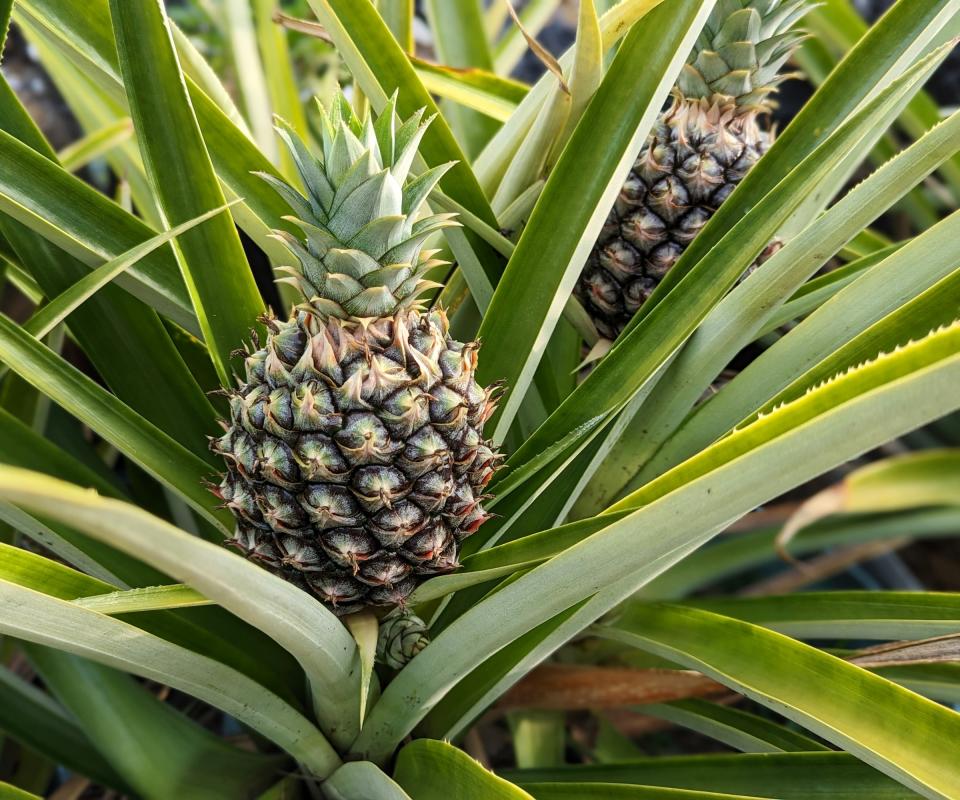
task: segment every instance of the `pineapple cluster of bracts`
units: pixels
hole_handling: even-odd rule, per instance
[[[482,389],[474,378],[478,345],[453,341],[443,312],[398,311],[394,316],[371,319],[325,319],[304,309],[287,322],[269,319],[267,344],[246,356],[246,381],[230,395],[231,419],[223,436],[211,443],[229,467],[217,492],[239,521],[233,543],[241,552],[310,592],[341,615],[365,607],[402,605],[422,578],[456,569],[459,544],[490,516],[483,510],[484,491],[501,459],[481,436],[482,426],[495,407],[495,389]]]

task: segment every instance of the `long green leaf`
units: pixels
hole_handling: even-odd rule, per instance
[[[516,111],[501,128],[476,160],[474,167],[478,180],[490,196],[494,195],[500,182],[543,106],[557,86],[557,77],[548,71],[537,82],[518,106]],[[604,14],[600,21],[603,52],[615,46],[631,29],[634,24],[664,0],[622,0]],[[572,64],[574,55],[571,48],[558,59],[562,69],[567,69]]]
[[[813,10],[807,20],[808,27],[825,50],[833,51],[835,58],[841,58],[869,29],[849,0],[829,0],[825,4]],[[898,121],[898,125],[909,137],[918,138],[935,125],[940,119],[939,107],[934,99],[926,92],[920,92],[910,103]],[[942,166],[939,173],[951,188],[955,198],[960,198],[960,156]],[[802,50],[798,57],[801,67],[810,73]],[[814,81],[819,79],[813,74]]]
[[[591,782],[625,785],[643,784],[694,790],[725,792],[757,798],[778,798],[782,800],[810,800],[816,798],[835,800],[916,800],[917,795],[845,753],[785,753],[783,754],[707,755],[646,758],[620,764],[600,765],[580,765],[548,769],[504,770],[504,776],[528,789],[536,798],[543,781],[585,782],[581,786],[588,788]]]
[[[773,632],[715,614],[688,608],[634,605],[618,622],[602,628],[602,633],[698,670],[761,703],[772,707],[928,798],[953,798],[960,792],[960,763],[950,755],[960,734],[960,715],[837,658]],[[910,719],[910,737],[903,737],[902,719]]]
[[[507,121],[529,89],[525,84],[497,76],[479,69],[458,69],[411,58],[420,79],[430,92],[482,113],[500,122]]]
[[[9,27],[14,0],[0,0],[0,60],[2,60],[7,35]]]
[[[681,598],[716,581],[721,581],[764,565],[774,563],[786,567],[776,550],[775,541],[780,529],[762,528],[751,532],[727,537],[692,555],[669,570],[646,586],[641,593],[644,597],[666,600]],[[955,536],[960,530],[960,512],[952,509],[934,509],[901,514],[847,518],[816,524],[805,530],[794,540],[790,550],[796,556],[814,553],[833,547],[914,536],[918,538],[941,538]]]
[[[763,626],[795,638],[816,639],[869,639],[888,640],[925,638],[955,633],[960,629],[960,595],[946,593],[879,591],[832,591],[768,597],[690,600],[685,605]]]
[[[960,211],[955,213],[889,256],[839,292],[787,335],[755,359],[721,392],[686,422],[650,465],[650,469],[660,471],[665,464],[676,463],[774,400],[797,395],[823,376],[819,369],[821,361],[835,371],[846,367],[829,362],[829,355],[875,325],[883,326],[884,316],[895,314],[901,306],[955,271],[957,264],[957,233],[960,229]],[[936,305],[936,295],[945,296],[935,290],[932,300]]]
[[[203,486],[203,481],[213,473],[212,461],[202,460],[139,415],[78,370],[42,345],[6,318],[0,316],[0,359],[45,395],[93,429],[155,477],[179,494],[207,519],[224,531],[230,524],[230,515],[215,509],[215,500]]]
[[[279,173],[249,138],[240,119],[208,66],[201,64],[185,82],[208,151],[218,175],[231,195],[243,198],[244,203],[233,212],[238,223],[265,252],[278,259],[285,259],[285,251],[270,235],[271,228],[284,227],[282,217],[291,212],[286,203],[256,174],[264,172],[279,177]],[[125,103],[125,98],[107,0],[24,0],[17,3],[15,14],[17,20],[44,37],[46,42],[92,80],[116,102]],[[191,57],[189,42],[184,37],[175,35],[185,66]]]
[[[122,790],[130,788],[91,743],[89,739],[71,715],[47,694],[5,668],[0,668],[0,730],[31,748],[52,758],[69,769],[112,787]]]
[[[41,152],[5,132],[0,132],[0,154],[4,167],[0,172],[0,209],[90,267],[95,267],[155,235],[154,231],[82,181],[61,169]],[[119,283],[124,289],[180,325],[196,333],[200,332],[183,282],[176,270],[176,263],[169,250],[162,250],[147,258]]]
[[[296,79],[286,31],[272,19],[277,5],[271,0],[252,0],[251,4],[256,31],[256,37],[261,57],[272,109],[274,113],[280,116],[300,135],[305,138],[308,134],[306,115],[302,104]],[[285,148],[281,148],[280,163],[284,165],[283,173],[290,179],[296,180],[297,171],[291,155]],[[271,126],[270,135],[274,134]]]
[[[0,580],[0,632],[91,659],[108,666],[166,684],[199,698],[225,711],[279,745],[306,767],[321,777],[331,773],[339,763],[338,757],[325,738],[308,720],[279,698],[243,675],[213,660],[172,644],[125,623],[32,590]]]
[[[710,737],[742,752],[806,752],[829,749],[815,739],[759,716],[742,710],[699,699],[691,699],[639,707],[642,713],[680,725]]]
[[[269,651],[274,642],[220,609],[198,609],[190,615],[163,613],[141,613],[123,619],[149,633],[213,659],[245,674],[292,704],[300,705],[302,674],[294,661],[281,650],[279,655]],[[90,598],[89,609],[100,612],[96,599],[111,596],[115,586],[46,558],[16,547],[0,544],[0,579],[86,607],[85,599]],[[138,576],[125,567],[122,576],[128,580]],[[151,569],[149,574],[158,580],[158,574]],[[144,610],[129,607],[122,612]],[[138,590],[130,590],[132,596]]]
[[[134,3],[112,0],[110,4],[122,76],[146,170],[164,216],[172,227],[225,204],[224,197],[205,146],[178,62],[161,0]],[[211,356],[224,386],[231,385],[231,353],[236,350],[264,308],[234,225],[228,218],[216,217],[206,225],[182,235],[173,246]]]
[[[368,762],[348,762],[339,768],[324,784],[324,795],[332,800],[351,800],[362,797],[366,800],[411,800],[410,796],[399,787],[394,781],[375,765]]]
[[[76,172],[118,145],[129,140],[133,133],[133,127],[129,118],[124,118],[105,126],[91,133],[72,143],[58,152],[57,157],[62,167],[71,172]]]
[[[223,212],[230,204],[205,213],[196,218],[155,236],[95,269],[41,308],[23,325],[23,329],[38,339],[43,338],[62,322],[78,307],[91,297],[101,288],[129,269],[136,263],[158,248],[205,221]]]
[[[567,800],[572,797],[581,800],[752,800],[746,795],[735,794],[648,786],[632,786],[623,784],[591,783],[574,782],[558,784],[540,783],[524,786],[536,800]]]
[[[268,91],[268,83],[257,40],[250,0],[226,0],[220,6],[224,19],[223,29],[228,39],[239,91],[242,97],[247,118],[250,122],[253,135],[259,149],[272,161],[277,162],[278,151],[271,112],[271,98]],[[124,52],[118,36],[118,50]]]
[[[78,488],[47,477],[3,467],[0,471],[0,496],[27,508],[39,508],[54,518],[66,520],[90,536],[137,557],[190,586],[273,638],[299,660],[309,678],[318,716],[334,740],[342,744],[349,743],[359,723],[359,667],[354,666],[356,649],[350,634],[335,617],[307,593],[217,545],[195,538],[135,506],[91,495]]]
[[[244,793],[252,786],[263,785],[282,764],[282,758],[243,751],[225,742],[159,700],[144,686],[127,675],[84,659],[30,643],[26,648],[28,656],[52,692],[79,721],[90,738],[126,780],[144,796],[174,796],[186,792],[198,798],[216,799]]]
[[[532,800],[531,796],[519,788],[489,772],[462,751],[445,742],[422,739],[411,742],[400,751],[393,777],[415,800],[445,800],[449,797],[450,787],[454,786],[464,797],[494,800]]]
[[[379,13],[401,47],[406,52],[412,54],[415,48],[413,29],[413,23],[415,11],[414,0],[375,0],[377,9]]]
[[[203,438],[214,423],[214,411],[193,376],[189,373],[155,313],[114,287],[108,287],[75,312],[72,329],[78,341],[101,375],[117,396],[155,424],[176,437],[195,453],[204,452]],[[10,144],[18,152],[14,158],[0,158],[0,175],[29,162],[32,170],[15,183],[28,194],[42,190],[35,182],[37,174],[64,176],[75,184],[82,184],[52,163],[53,153],[6,82],[0,79],[0,148]],[[30,270],[47,297],[54,297],[88,273],[85,265],[20,225],[4,218],[0,223],[0,231],[17,252],[20,262]],[[89,195],[109,208],[118,209],[88,187]],[[153,234],[148,228],[144,235],[129,242],[132,247]],[[97,255],[90,265],[100,264],[103,259]],[[114,256],[128,248],[120,246]]]

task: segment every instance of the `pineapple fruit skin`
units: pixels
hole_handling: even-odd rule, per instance
[[[210,442],[227,467],[216,493],[238,521],[231,543],[247,557],[308,592],[339,615],[369,607],[402,606],[423,578],[457,569],[460,543],[487,519],[483,493],[501,459],[481,429],[495,408],[495,388],[482,389],[475,380],[478,344],[454,341],[442,309],[424,310],[420,297],[435,285],[424,274],[442,263],[425,244],[434,234],[456,223],[449,214],[422,213],[426,198],[450,165],[439,165],[413,178],[410,172],[427,125],[422,110],[401,123],[392,99],[378,118],[358,119],[342,94],[328,109],[320,108],[320,152],[316,154],[282,120],[277,129],[293,156],[305,194],[274,175],[262,175],[295,212],[285,219],[303,232],[274,231],[299,264],[281,269],[304,298],[286,321],[265,318],[266,340],[246,349],[245,375],[228,394],[231,412],[221,437]]]
[[[482,507],[483,492],[500,459],[480,434],[495,401],[474,379],[477,346],[451,340],[443,312],[402,311],[392,317],[358,321],[327,318],[302,309],[288,322],[270,321],[267,342],[246,358],[246,381],[231,397],[231,420],[225,434],[212,444],[229,467],[217,491],[239,521],[231,543],[245,555],[307,591],[341,615],[368,606],[401,606],[422,578],[456,569],[459,544],[488,518]]]
[[[767,118],[773,106],[770,96],[781,82],[792,76],[781,69],[805,36],[793,26],[812,8],[808,0],[718,0],[673,90],[673,103],[659,118],[636,159],[573,291],[592,319],[600,336],[615,340],[679,258],[685,249],[772,143],[773,133]]]
[[[633,165],[574,290],[603,337],[615,339],[682,254],[684,250],[769,146],[770,136],[759,128],[753,115],[737,115],[732,107],[682,100],[660,119]]]

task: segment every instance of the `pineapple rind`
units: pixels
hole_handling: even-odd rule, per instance
[[[792,27],[810,8],[808,0],[719,0],[679,76],[670,108],[662,114],[638,156],[574,289],[602,338],[615,339],[655,289],[689,244],[773,141],[771,132],[763,116],[772,109],[771,95],[788,76],[780,71],[804,36]]]
[[[401,124],[391,102],[378,119],[361,122],[341,95],[328,111],[320,108],[322,149],[318,159],[282,120],[276,128],[294,157],[305,195],[270,174],[263,176],[290,206],[302,237],[275,231],[299,263],[282,270],[305,297],[287,321],[266,318],[267,340],[247,349],[244,378],[229,393],[231,412],[224,435],[210,443],[228,468],[216,492],[238,520],[232,544],[250,558],[314,595],[339,615],[371,606],[400,606],[423,578],[457,568],[460,543],[486,520],[483,491],[501,459],[481,432],[495,405],[494,392],[476,383],[477,344],[454,341],[442,310],[423,311],[421,297],[433,284],[423,274],[438,263],[424,244],[432,234],[455,223],[450,214],[420,214],[427,197],[448,167],[441,165],[413,178],[409,174],[427,124],[419,112]]]
[[[400,311],[392,317],[362,320],[324,319],[312,309],[301,309],[290,322],[269,321],[266,345],[247,355],[245,382],[231,397],[231,419],[223,436],[213,442],[213,450],[224,457],[228,469],[217,491],[239,522],[231,543],[247,556],[308,591],[341,615],[369,606],[401,606],[422,578],[456,569],[459,544],[488,518],[482,506],[484,488],[494,473],[500,457],[481,436],[482,426],[495,406],[491,391],[482,389],[475,380],[477,345],[453,341],[443,312]]]

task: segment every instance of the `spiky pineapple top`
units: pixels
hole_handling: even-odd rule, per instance
[[[773,105],[770,96],[787,76],[780,71],[803,37],[793,26],[809,9],[808,0],[718,0],[675,87],[671,106],[662,114],[638,156],[590,256],[575,291],[603,337],[616,338],[723,201],[768,148],[773,136],[762,120]]]
[[[772,109],[770,94],[789,76],[781,73],[781,69],[803,38],[803,34],[792,27],[809,9],[808,0],[719,0],[699,36],[690,57],[682,70],[675,89],[675,96],[679,99],[707,101],[710,105],[734,105],[738,114],[754,114]]]
[[[247,352],[244,377],[230,394],[231,418],[211,447],[223,456],[228,469],[217,491],[238,521],[233,543],[241,552],[309,592],[338,613],[349,613],[367,606],[402,605],[423,577],[456,569],[460,542],[488,518],[482,507],[484,489],[500,459],[481,429],[494,408],[493,392],[476,383],[477,346],[453,340],[443,311],[421,311],[419,298],[431,284],[422,276],[435,262],[423,243],[430,234],[453,223],[449,215],[417,215],[445,167],[435,168],[412,180],[408,174],[427,124],[418,113],[401,125],[391,104],[377,120],[360,122],[341,96],[328,114],[321,111],[322,153],[317,159],[287,126],[278,129],[292,152],[307,195],[272,177],[264,176],[291,205],[304,239],[277,232],[301,263],[287,272],[306,299],[286,322],[266,318],[267,340]]]
[[[421,140],[431,120],[424,121],[422,109],[400,124],[391,101],[375,123],[369,115],[362,123],[342,94],[338,94],[328,114],[321,106],[322,157],[315,159],[299,136],[281,121],[277,130],[289,148],[307,192],[305,196],[270,174],[261,174],[289,204],[296,214],[287,218],[304,231],[302,240],[283,230],[274,233],[300,260],[297,268],[285,268],[291,277],[284,279],[296,286],[319,315],[343,318],[387,317],[402,309],[416,307],[419,297],[434,284],[423,277],[427,270],[440,263],[431,258],[437,251],[424,251],[424,243],[434,232],[455,224],[452,214],[431,214],[417,218],[427,197],[452,164],[439,165],[410,180],[410,173]]]

